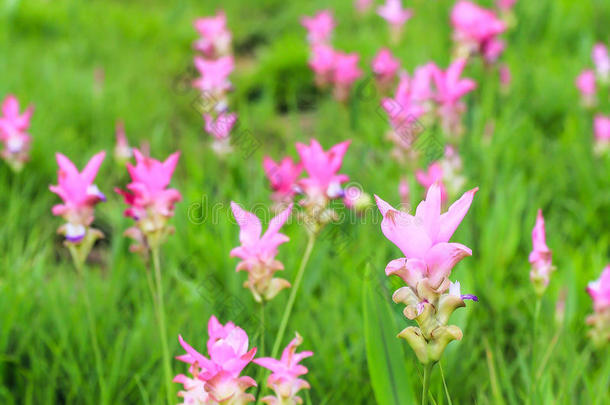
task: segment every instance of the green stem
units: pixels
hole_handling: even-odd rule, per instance
[[[536,362],[536,343],[538,336],[538,326],[540,314],[541,304],[541,297],[538,297],[536,301],[535,308],[534,317],[533,332],[532,341],[531,356],[530,379],[530,400],[532,400],[532,397],[535,393],[535,389],[534,370]]]
[[[106,384],[103,371],[101,352],[97,338],[97,333],[89,297],[84,278],[84,274],[83,263],[75,258],[73,257],[75,266],[79,274],[79,279],[81,283],[81,288],[86,307],[86,313],[89,330],[91,337],[91,342],[94,352],[96,370],[98,377],[98,382],[100,389],[100,403],[105,404],[107,403],[107,397]]]
[[[261,303],[260,308],[260,350],[258,353],[259,357],[263,357],[265,352],[265,302],[264,299]]]
[[[292,310],[296,297],[297,293],[303,277],[305,269],[311,255],[315,241],[315,235],[312,231],[309,235],[308,243],[295,279],[294,285],[292,286],[291,291],[287,305],[284,311],[279,330],[276,336],[272,351],[271,357],[276,358],[278,354]]]
[[[169,405],[173,404],[174,400],[172,381],[172,375],[169,351],[168,346],[166,331],[165,315],[163,297],[163,291],[159,255],[159,248],[157,247],[152,249],[153,262],[156,285],[156,295],[157,306],[156,304],[158,322],[163,354],[163,360],[164,378],[166,386],[167,403]]]
[[[424,365],[423,383],[422,392],[422,400],[421,404],[426,405],[427,403],[427,399],[430,382],[430,376],[432,368],[434,364],[433,363],[429,363]]]
[[[448,402],[449,405],[452,405],[452,401],[447,387],[444,375],[440,361],[439,362],[439,367],[443,384],[445,392]]]

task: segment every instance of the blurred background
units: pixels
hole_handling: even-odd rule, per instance
[[[172,184],[184,194],[172,222],[177,229],[162,250],[171,355],[182,354],[177,334],[203,350],[210,314],[242,326],[256,346],[265,337],[270,348],[288,293],[281,293],[268,307],[266,335],[258,335],[257,307],[228,253],[238,242],[238,228],[230,214],[229,202],[234,200],[250,210],[269,203],[270,190],[261,165],[263,156],[296,156],[294,143],[317,138],[325,148],[351,138],[342,169],[353,183],[398,205],[398,182],[403,176],[409,180],[413,207],[425,196],[412,173],[390,159],[391,145],[385,136],[390,124],[379,113],[379,95],[370,84],[370,61],[380,48],[389,47],[408,71],[431,60],[445,68],[451,60],[450,0],[410,0],[404,3],[415,11],[398,44],[390,44],[386,22],[373,11],[358,16],[351,1],[133,1],[1,0],[0,5],[0,98],[15,93],[23,105],[33,104],[31,160],[19,175],[0,165],[0,404],[93,404],[98,400],[95,370],[76,273],[56,229],[62,222],[49,211],[58,200],[47,188],[56,182],[55,151],[65,153],[80,169],[96,151],[114,149],[116,123],[122,119],[131,145],[149,142],[151,155],[162,160],[176,150],[183,151]],[[504,35],[508,45],[502,58],[513,74],[509,92],[500,92],[497,72],[475,62],[463,74],[476,80],[479,87],[466,97],[465,134],[459,145],[467,181],[464,189],[480,187],[470,211],[453,239],[472,248],[473,254],[454,269],[464,292],[478,295],[480,301],[456,312],[452,320],[464,330],[464,340],[450,344],[443,358],[443,369],[454,404],[523,403],[530,383],[539,385],[538,403],[610,404],[608,351],[584,351],[587,344],[585,318],[592,310],[585,284],[597,277],[610,258],[610,157],[593,155],[593,113],[581,106],[574,80],[582,69],[591,65],[591,49],[596,42],[610,43],[610,2],[602,1],[541,0],[516,2],[516,25]],[[386,262],[401,255],[382,235],[377,211],[369,210],[366,216],[335,223],[314,249],[286,336],[298,331],[304,338],[303,349],[316,352],[306,363],[311,389],[304,398],[310,404],[375,404],[367,364],[363,334],[362,288],[368,266],[385,288],[399,331],[407,325],[400,306],[390,302],[391,291],[401,284],[384,276]],[[95,182],[109,199],[97,207],[95,226],[106,234],[89,256],[86,288],[91,298],[113,403],[163,403],[161,353],[142,259],[128,251],[130,242],[122,233],[133,222],[122,215],[124,203],[112,190],[129,182],[126,170],[107,157]],[[196,74],[193,65],[194,18],[225,10],[236,62],[230,104],[253,140],[222,160],[213,153],[197,106],[198,92],[189,86]],[[349,101],[343,105],[315,87],[313,74],[307,64],[309,51],[300,17],[331,8],[337,22],[332,41],[337,48],[359,54],[363,77],[355,84]],[[529,280],[530,235],[538,208],[544,210],[548,242],[557,268],[542,302],[540,340],[542,348],[556,336],[557,344],[535,382],[531,380],[530,359],[535,295]],[[302,228],[292,223],[284,231],[292,240],[280,248],[286,278],[293,279],[307,238]],[[413,390],[421,389],[417,360],[409,347],[402,343]],[[438,403],[446,403],[439,372],[434,373],[431,390]],[[610,115],[610,100],[605,93],[595,111]],[[563,290],[566,312],[557,314],[556,305]],[[173,372],[186,372],[186,366],[176,360]]]

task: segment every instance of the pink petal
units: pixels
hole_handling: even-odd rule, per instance
[[[440,230],[434,242],[448,242],[470,208],[474,195],[478,191],[478,187],[475,188],[464,193],[462,197],[453,204],[450,207],[447,212],[440,216]]]
[[[262,227],[261,223],[257,216],[249,212],[242,209],[238,204],[231,202],[231,206],[233,214],[240,228],[240,241],[242,244],[249,245],[257,242],[260,238]]]
[[[444,278],[448,277],[453,267],[466,256],[472,256],[472,251],[467,247],[458,243],[438,243],[431,248],[426,254],[425,261],[428,266],[428,276],[432,285],[437,286],[442,282]]]

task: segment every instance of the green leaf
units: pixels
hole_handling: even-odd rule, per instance
[[[416,403],[411,386],[411,379],[407,372],[404,361],[405,354],[402,347],[402,342],[396,336],[399,331],[388,303],[381,295],[377,279],[370,274],[370,270],[367,266],[363,292],[364,329],[368,369],[376,400],[379,405],[404,405]]]

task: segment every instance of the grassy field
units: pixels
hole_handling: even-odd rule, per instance
[[[176,335],[203,349],[210,314],[244,327],[255,345],[271,347],[288,294],[283,292],[267,306],[265,334],[258,333],[258,308],[228,252],[238,244],[238,228],[230,213],[230,200],[250,209],[269,204],[270,193],[261,164],[263,156],[297,155],[293,144],[316,137],[325,148],[346,139],[352,139],[342,171],[367,191],[397,205],[399,178],[410,178],[414,206],[425,193],[412,176],[390,158],[391,145],[384,137],[389,125],[378,113],[378,97],[365,91],[373,54],[389,44],[386,23],[373,13],[357,18],[351,0],[328,2],[318,1],[83,1],[5,0],[0,3],[0,98],[12,92],[24,103],[34,103],[32,159],[19,175],[0,165],[0,404],[99,404],[97,380],[81,292],[85,287],[91,299],[112,404],[163,404],[163,374],[157,326],[145,276],[146,264],[128,250],[130,242],[122,233],[133,221],[123,217],[123,199],[111,191],[128,183],[127,171],[107,157],[96,183],[110,198],[97,207],[95,225],[107,235],[94,249],[88,261],[85,284],[80,282],[56,229],[62,222],[49,211],[58,200],[47,187],[56,182],[55,151],[68,155],[80,168],[98,150],[113,151],[115,121],[123,119],[132,145],[149,140],[152,156],[163,159],[175,150],[183,151],[172,184],[184,194],[172,222],[177,230],[161,250],[171,356],[183,354]],[[596,278],[610,258],[610,158],[592,156],[592,113],[582,108],[573,81],[580,70],[589,65],[593,43],[610,40],[610,3],[603,1],[542,0],[517,2],[518,25],[505,36],[509,44],[503,57],[514,77],[509,93],[501,95],[496,74],[475,63],[465,71],[479,86],[467,99],[466,132],[460,146],[468,188],[480,187],[470,211],[454,238],[474,250],[454,271],[464,290],[478,295],[481,301],[455,313],[454,320],[464,330],[464,340],[450,344],[441,362],[453,404],[610,404],[610,352],[589,347],[584,319],[592,310],[585,283]],[[379,212],[371,209],[367,216],[330,225],[314,248],[288,329],[289,337],[297,330],[304,338],[303,348],[316,354],[305,362],[311,387],[306,404],[375,404],[368,371],[363,332],[362,290],[367,266],[389,288],[399,283],[384,276],[385,265],[400,253],[381,233]],[[195,104],[198,94],[187,85],[193,74],[193,19],[225,9],[237,56],[231,105],[255,140],[223,160],[214,155]],[[364,75],[346,106],[317,90],[307,64],[308,48],[299,18],[326,7],[333,9],[338,22],[333,43],[340,49],[359,52]],[[406,3],[416,11],[399,44],[390,47],[409,71],[430,60],[447,67],[451,52],[450,0],[413,0]],[[557,270],[543,299],[537,338],[533,345],[535,296],[529,278],[530,234],[538,207],[544,210],[548,241]],[[303,227],[293,223],[283,230],[292,240],[279,249],[286,279],[293,280],[307,240]],[[421,370],[409,346],[403,344],[412,390],[420,392]],[[431,391],[438,404],[447,403],[438,368],[432,376]],[[555,306],[561,290],[566,292],[565,321],[556,323]],[[544,364],[532,360],[533,346],[540,360],[554,338],[557,342]],[[406,326],[401,306],[390,303],[397,325]],[[610,99],[604,98],[596,110],[610,114]],[[175,360],[173,372],[186,372],[186,365]]]

